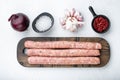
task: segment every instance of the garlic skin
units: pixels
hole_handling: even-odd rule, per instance
[[[76,11],[73,7],[73,9],[69,11],[70,10],[66,10],[64,16],[65,17],[60,18],[60,23],[64,29],[68,30],[72,32],[76,31],[77,29],[83,25],[83,18],[81,14],[79,13],[81,12]]]

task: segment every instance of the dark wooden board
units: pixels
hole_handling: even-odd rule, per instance
[[[101,67],[105,66],[108,62],[110,58],[110,47],[108,43],[105,39],[97,37],[28,37],[21,39],[18,44],[17,49],[17,59],[19,63],[23,66],[28,67]],[[102,49],[100,50],[101,56],[100,54],[100,59],[101,63],[98,65],[74,65],[70,66],[60,65],[32,65],[28,64],[27,60],[28,56],[24,54],[24,48],[25,50],[24,43],[26,40],[41,41],[62,41],[66,40],[67,41],[71,41],[86,42],[98,42],[102,44]]]

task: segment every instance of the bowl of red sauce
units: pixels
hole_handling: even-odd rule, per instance
[[[96,14],[91,6],[89,6],[89,10],[90,10],[94,17],[92,21],[92,24],[91,24],[94,31],[98,33],[105,33],[107,30],[108,32],[108,30],[110,26],[110,22],[108,18],[109,17],[107,17],[104,15],[98,15]]]

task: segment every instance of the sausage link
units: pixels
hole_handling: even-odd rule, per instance
[[[31,64],[40,64],[47,65],[45,64],[49,65],[47,64],[56,65],[74,65],[87,64],[96,65],[100,64],[100,59],[97,57],[69,57],[63,58],[65,57],[58,57],[60,58],[56,57],[45,57],[31,56],[33,57],[28,57],[28,63]]]
[[[38,41],[31,41],[27,40],[29,41],[25,41],[24,46],[27,48],[38,48],[36,49],[41,48],[42,49],[49,48],[47,49],[54,48],[72,48],[77,49],[75,48],[82,49],[101,49],[102,47],[100,43],[94,42],[82,42],[68,41],[48,41],[44,42]]]
[[[29,56],[39,56],[43,57],[41,56],[46,57],[44,56],[49,57],[76,57],[79,56],[77,57],[82,56],[80,57],[84,56],[82,57],[87,56],[99,56],[100,54],[99,50],[92,50],[78,49],[26,49],[25,55],[26,54]]]

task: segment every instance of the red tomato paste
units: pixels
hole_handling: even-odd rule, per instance
[[[109,26],[109,22],[108,19],[107,19],[103,16],[99,16],[95,18],[93,22],[93,28],[98,32],[102,32],[107,30]]]

